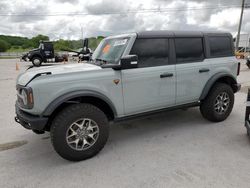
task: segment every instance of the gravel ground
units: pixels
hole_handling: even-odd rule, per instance
[[[51,145],[49,134],[37,135],[23,128],[14,122],[15,82],[18,73],[25,70],[31,64],[19,61],[20,71],[15,71],[15,64],[19,60],[0,60],[0,132],[0,187],[6,188],[11,187],[119,187],[150,187],[220,187],[250,187],[250,140],[247,136],[244,124],[245,102],[247,89],[250,84],[250,71],[242,62],[242,68],[239,80],[242,84],[242,90],[236,94],[233,112],[226,121],[219,123],[211,123],[202,118],[198,108],[192,108],[185,111],[181,110],[166,112],[143,119],[131,121],[124,123],[110,125],[110,139],[102,151],[95,158],[80,162],[69,162],[59,157],[54,151]]]

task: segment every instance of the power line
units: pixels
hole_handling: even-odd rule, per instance
[[[45,14],[45,13],[28,14],[14,13],[0,13],[0,17],[17,16],[29,17],[36,16],[60,16],[86,16],[90,15],[94,16],[103,15],[117,15],[136,14],[155,13],[167,13],[174,12],[189,11],[208,10],[208,9],[213,10],[223,9],[230,8],[239,8],[242,6],[240,5],[228,5],[222,6],[224,5],[217,5],[219,6],[201,7],[190,7],[185,9],[181,8],[161,8],[147,9],[133,10],[129,10],[122,12],[98,12],[94,13],[80,12],[76,12],[62,13],[58,12]]]

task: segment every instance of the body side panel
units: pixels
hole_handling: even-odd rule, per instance
[[[63,74],[54,75],[50,75],[39,77],[31,82],[29,86],[33,88],[34,100],[34,108],[30,110],[22,109],[27,112],[36,115],[41,115],[48,106],[50,104],[58,98],[66,94],[77,91],[84,91],[99,94],[109,99],[113,103],[115,110],[116,108],[117,115],[123,115],[123,105],[122,92],[120,71],[115,71],[110,68],[106,68],[108,69],[103,69],[84,72],[79,72]],[[120,80],[118,84],[113,83],[116,78]]]
[[[176,65],[177,79],[176,105],[177,104],[178,105],[193,102],[198,101],[203,89],[211,74],[210,71],[201,73],[199,71],[202,69],[210,69],[210,62],[205,59],[204,61],[198,62],[179,64]]]
[[[176,88],[175,81],[176,83],[175,65],[167,65],[163,66],[140,68],[134,69],[122,70],[122,80],[124,100],[125,115],[130,115],[136,113],[140,113],[151,110],[159,109],[164,107],[171,106],[175,105],[175,92]],[[164,78],[160,78],[160,75],[167,72],[168,73],[172,73],[173,77]]]

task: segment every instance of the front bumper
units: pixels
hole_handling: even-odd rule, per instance
[[[46,117],[42,117],[29,114],[23,111],[19,108],[17,104],[16,105],[16,114],[15,121],[23,126],[24,128],[29,129],[35,130],[42,131],[44,130],[46,125],[48,121],[48,118]]]
[[[21,60],[28,61],[29,61],[28,54],[26,54],[28,53],[24,54],[21,56]]]

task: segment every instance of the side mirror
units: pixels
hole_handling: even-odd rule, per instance
[[[136,55],[129,55],[122,57],[120,60],[120,64],[106,64],[102,65],[102,68],[111,68],[115,70],[130,69],[139,67],[138,66],[138,56]]]
[[[136,55],[129,55],[125,56],[120,59],[120,63],[121,69],[128,69],[137,68],[138,66],[138,56]]]

